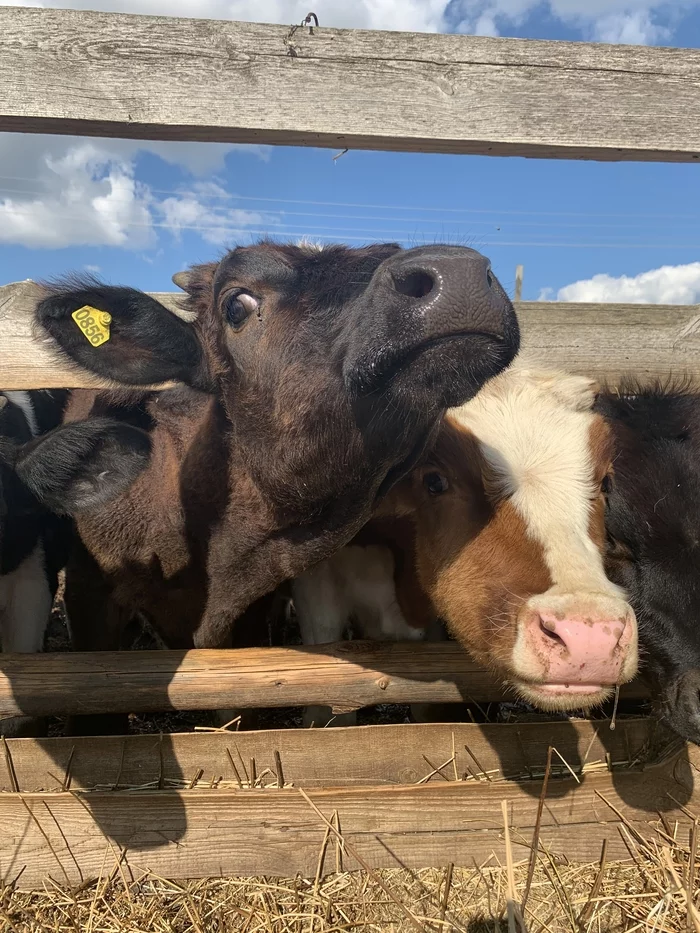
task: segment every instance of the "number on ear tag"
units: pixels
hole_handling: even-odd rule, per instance
[[[90,343],[95,347],[99,347],[110,339],[110,326],[112,318],[110,314],[86,305],[73,312],[72,318]]]

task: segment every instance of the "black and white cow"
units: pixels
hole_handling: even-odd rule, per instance
[[[61,569],[68,559],[72,537],[71,515],[98,507],[128,488],[149,462],[150,440],[146,433],[130,425],[103,418],[60,426],[67,392],[8,392],[0,394],[0,646],[3,652],[41,652]],[[1,723],[3,734],[36,732],[40,725],[20,719]]]

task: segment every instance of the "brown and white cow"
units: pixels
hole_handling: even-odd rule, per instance
[[[405,251],[393,243],[357,249],[335,246],[322,249],[266,242],[232,250],[220,261],[194,267],[184,278],[190,320],[183,320],[145,293],[84,280],[51,288],[36,312],[40,327],[79,365],[123,385],[147,386],[173,379],[182,385],[165,391],[74,392],[68,405],[68,419],[107,414],[148,429],[154,449],[150,466],[130,490],[108,508],[78,519],[84,549],[70,570],[66,596],[78,647],[117,648],[120,628],[131,611],[144,612],[170,645],[209,647],[228,644],[235,621],[256,600],[346,543],[369,518],[377,503],[415,464],[436,432],[445,409],[468,398],[512,361],[519,344],[518,328],[512,305],[483,256],[470,249],[439,245]],[[111,315],[109,339],[94,347],[71,316],[83,306]]]
[[[493,379],[473,400],[449,412],[431,452],[411,475],[398,484],[380,508],[382,519],[373,521],[351,545],[294,583],[301,610],[303,629],[319,642],[339,637],[338,619],[353,617],[359,636],[372,636],[362,623],[374,613],[374,630],[404,628],[404,634],[429,619],[425,598],[474,658],[509,681],[523,698],[541,708],[559,710],[590,708],[607,699],[614,685],[631,680],[637,669],[637,619],[621,590],[607,579],[602,561],[605,541],[604,497],[612,467],[612,439],[606,422],[593,411],[594,385],[583,377],[514,368]],[[382,547],[383,589],[373,580],[373,592],[382,592],[382,601],[367,609],[360,599],[348,600],[344,611],[332,602],[339,593],[371,593],[361,579],[347,580],[348,555],[355,550],[354,565],[360,567],[362,546]],[[385,528],[392,515],[412,523],[392,540]],[[323,627],[323,617],[337,621],[333,631]],[[425,600],[415,599],[415,584],[419,582]]]

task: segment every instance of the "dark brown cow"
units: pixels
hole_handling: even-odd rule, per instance
[[[301,627],[317,642],[337,640],[351,616],[362,637],[396,637],[403,623],[403,636],[430,620],[426,597],[433,605],[433,618],[441,617],[474,658],[513,684],[523,698],[542,708],[562,710],[592,707],[610,696],[613,685],[631,680],[637,669],[637,628],[634,612],[604,572],[604,493],[612,467],[612,438],[604,420],[593,411],[593,383],[582,377],[511,370],[488,383],[476,398],[448,414],[434,446],[419,467],[393,489],[378,511],[411,519],[411,527],[390,538],[386,530],[387,518],[371,522],[349,546],[294,582]],[[418,582],[424,594],[416,598]]]
[[[127,614],[144,611],[170,645],[212,647],[228,644],[235,620],[257,599],[346,543],[370,516],[375,505],[417,461],[437,429],[444,409],[467,399],[514,358],[520,338],[512,306],[483,256],[466,248],[435,246],[405,251],[390,243],[358,249],[336,246],[320,249],[267,242],[230,251],[220,262],[194,267],[186,278],[188,322],[142,292],[79,281],[51,288],[38,308],[38,323],[77,364],[122,384],[146,386],[172,379],[185,384],[166,391],[75,392],[69,406],[69,420],[101,414],[124,419],[149,431],[153,445],[152,465],[115,504],[78,520],[83,549],[70,570],[66,597],[78,648],[115,647]],[[111,315],[110,339],[95,347],[71,318],[83,305]]]

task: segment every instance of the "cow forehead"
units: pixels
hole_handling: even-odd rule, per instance
[[[605,430],[601,420],[592,410],[568,404],[555,389],[522,379],[520,374],[515,373],[507,379],[502,378],[491,389],[488,385],[476,398],[460,408],[451,411],[450,415],[471,431],[479,443],[486,462],[502,485],[503,495],[509,495],[539,492],[557,496],[565,485],[585,488],[588,499],[588,489],[593,477],[594,458],[602,445],[592,443],[598,425]]]
[[[479,443],[489,474],[489,485],[504,497],[524,522],[528,535],[542,546],[546,563],[554,583],[563,586],[576,584],[595,587],[596,591],[613,589],[604,576],[601,556],[591,540],[591,503],[597,493],[595,456],[600,444],[595,443],[595,427],[603,422],[587,404],[573,403],[568,392],[562,393],[560,384],[543,385],[541,380],[529,381],[514,373],[510,380],[506,379],[451,414],[473,433]]]
[[[401,248],[394,244],[376,244],[361,248],[352,248],[340,245],[332,245],[321,249],[311,245],[300,245],[263,243],[231,250],[222,260],[216,272],[215,289],[223,287],[231,279],[262,284],[274,289],[285,289],[297,287],[313,292],[314,288],[327,290],[331,286],[362,286],[382,262]]]

